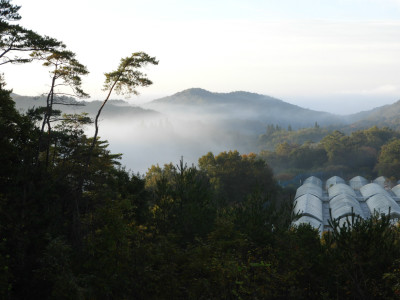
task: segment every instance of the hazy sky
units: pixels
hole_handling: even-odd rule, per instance
[[[65,42],[69,49],[77,53],[78,59],[87,66],[91,74],[84,79],[84,86],[94,99],[103,99],[105,94],[101,90],[104,79],[103,73],[111,71],[118,65],[120,58],[137,51],[144,51],[160,60],[160,65],[147,68],[148,75],[154,82],[153,86],[140,90],[141,96],[132,100],[138,102],[172,94],[191,87],[199,87],[216,92],[227,92],[241,90],[274,96],[288,102],[309,108],[340,113],[357,111],[397,101],[400,97],[400,0],[196,0],[68,0],[12,0],[14,4],[22,5],[20,12],[22,17],[21,24],[40,33],[54,37]],[[46,70],[38,64],[3,67],[9,85],[17,94],[36,95],[46,91],[49,80]]]

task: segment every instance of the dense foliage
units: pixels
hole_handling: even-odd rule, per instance
[[[274,171],[276,176],[283,181],[288,180],[298,174],[306,173],[304,174],[318,173],[320,177],[327,179],[335,174],[348,179],[354,176],[359,175],[372,179],[379,175],[396,178],[400,178],[397,166],[400,159],[398,147],[400,140],[400,135],[398,131],[395,131],[387,127],[379,128],[375,126],[368,129],[355,131],[348,135],[337,130],[329,132],[325,129],[316,128],[302,129],[298,131],[286,131],[281,129],[272,133],[273,138],[281,137],[282,142],[277,144],[274,150],[264,150],[260,152],[260,156],[271,166]],[[304,141],[304,136],[314,137],[314,139]],[[303,141],[298,143],[297,140]]]

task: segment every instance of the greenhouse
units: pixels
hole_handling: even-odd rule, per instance
[[[322,192],[322,187],[313,183],[309,182],[307,182],[298,188],[296,193],[295,198],[296,199],[301,196],[307,194],[311,194],[319,198],[323,197],[322,196],[323,190]]]
[[[360,176],[356,176],[349,181],[349,185],[355,190],[360,190],[361,187],[369,183],[364,177]]]
[[[361,208],[359,201],[356,200],[353,196],[345,194],[341,194],[343,195],[339,195],[331,200],[329,204],[331,211],[332,218],[337,219],[353,214],[357,215],[363,218],[365,218],[364,214]]]
[[[372,182],[377,184],[384,188],[390,185],[390,184],[389,180],[385,177],[383,176],[381,176],[377,178]]]
[[[390,194],[381,186],[376,183],[371,183],[364,186],[360,189],[360,191],[362,195],[365,199],[366,200],[371,197],[377,194],[382,194],[386,196],[390,197]]]
[[[314,176],[312,176],[308,178],[304,181],[304,185],[306,183],[312,183],[321,187],[322,187],[322,180]]]
[[[349,195],[355,198],[356,198],[356,195],[354,190],[349,186],[343,183],[339,183],[330,187],[328,191],[329,197],[329,199],[332,199],[337,196],[343,194]]]
[[[321,222],[323,221],[322,205],[322,201],[317,197],[311,194],[306,194],[299,197],[295,200],[295,205],[293,210],[294,214],[303,215],[307,215],[313,217],[317,219]]]
[[[392,188],[392,192],[398,197],[400,197],[400,184],[396,185],[396,186]]]
[[[368,199],[366,202],[371,212],[371,213],[375,213],[388,215],[390,212],[390,216],[398,218],[400,217],[400,207],[392,198],[387,196],[388,195],[380,194],[376,194]]]
[[[342,177],[336,176],[334,176],[330,178],[326,181],[325,189],[328,190],[330,187],[339,183],[345,183],[344,179],[340,178]]]
[[[313,176],[306,179],[303,184],[297,190],[294,201],[293,215],[298,219],[293,220],[292,225],[298,225],[304,223],[308,224],[322,232],[331,229],[332,220],[337,220],[340,226],[344,225],[351,226],[351,222],[359,218],[366,219],[375,213],[389,215],[394,222],[400,218],[400,184],[390,189],[391,183],[386,177],[380,177],[375,179],[373,183],[369,183],[364,177],[357,176],[346,182],[343,178],[336,176],[330,178],[324,182]],[[323,185],[327,189],[322,189]]]

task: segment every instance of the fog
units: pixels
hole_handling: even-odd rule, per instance
[[[225,126],[223,121],[201,114],[177,112],[173,114],[162,114],[157,117],[120,118],[101,119],[100,124],[99,135],[102,140],[107,140],[110,144],[109,149],[114,153],[123,153],[121,164],[134,173],[144,174],[152,165],[171,163],[177,164],[181,157],[189,164],[197,164],[197,159],[211,151],[215,154],[225,151],[235,149],[242,153],[256,151],[255,144],[255,136],[241,132],[231,131]],[[86,132],[92,135],[92,127]]]
[[[332,124],[344,125],[349,119],[320,112],[307,110],[272,98],[264,99],[262,95],[239,92],[227,94],[212,93],[199,89],[190,89],[158,101],[140,105],[146,111],[126,113],[133,106],[119,107],[128,103],[114,101],[107,106],[101,118],[99,135],[101,139],[108,141],[110,150],[114,153],[123,153],[121,164],[134,173],[144,174],[153,165],[163,165],[171,162],[176,165],[181,157],[189,164],[197,164],[198,159],[209,152],[217,154],[223,151],[237,150],[241,153],[258,152],[257,140],[259,135],[264,133],[268,124],[280,125],[284,130],[290,124],[293,129],[313,127],[317,121],[321,126],[327,126]],[[91,137],[93,130],[92,126],[86,133]]]
[[[177,164],[182,157],[189,164],[197,164],[198,159],[209,152],[217,154],[223,151],[237,150],[241,153],[258,152],[262,148],[258,143],[258,137],[265,132],[268,125],[278,125],[283,129],[287,129],[289,125],[293,130],[312,127],[317,123],[322,127],[333,125],[338,129],[369,116],[368,112],[358,115],[340,116],[318,111],[313,111],[267,96],[247,92],[215,93],[200,89],[193,88],[138,106],[133,106],[123,100],[110,100],[105,107],[100,118],[99,136],[101,140],[107,140],[112,153],[123,153],[121,164],[134,173],[145,174],[152,165],[163,165],[170,162]],[[85,111],[93,118],[101,104],[101,101],[85,102],[85,106],[79,106],[69,105],[55,108],[60,108],[66,113],[79,113]],[[45,105],[44,98],[36,99],[13,94],[18,109],[25,112],[28,107]],[[93,136],[94,126],[87,126],[85,131],[88,136]],[[359,112],[367,107],[366,103],[359,103]],[[345,108],[336,101],[337,108]],[[395,106],[388,108],[395,110]]]

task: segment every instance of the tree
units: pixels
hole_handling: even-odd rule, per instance
[[[376,167],[380,175],[385,175],[383,176],[391,177],[400,178],[400,139],[395,139],[382,147],[381,150]]]
[[[189,167],[181,159],[179,165],[167,164],[162,169],[158,166],[152,166],[146,174],[146,186],[152,195],[152,204],[151,209],[154,224],[158,232],[165,234],[169,232],[176,234],[185,242],[190,241],[197,237],[206,235],[213,226],[215,210],[211,202],[211,186],[207,175],[193,166]]]
[[[370,219],[365,219],[356,218],[354,214],[347,219],[351,225],[350,227],[347,222],[340,226],[339,220],[332,220],[331,225],[333,230],[325,233],[322,238],[322,245],[324,249],[326,257],[325,266],[331,280],[327,286],[331,291],[331,295],[341,299],[350,297],[354,299],[394,299],[393,295],[383,279],[385,273],[391,270],[393,264],[399,257],[398,245],[399,239],[399,228],[393,225],[393,220],[391,220],[389,215],[381,215],[375,214]]]
[[[98,124],[100,115],[103,109],[110,97],[114,89],[119,94],[131,94],[138,95],[137,87],[143,86],[143,87],[151,85],[152,83],[145,74],[139,70],[149,64],[158,65],[158,61],[154,58],[143,52],[135,52],[137,53],[132,53],[132,55],[122,59],[121,60],[120,64],[116,70],[109,73],[105,73],[106,78],[103,90],[108,91],[106,98],[99,109],[95,118],[95,132],[89,153],[87,165],[89,165],[94,147],[95,147],[99,129],[99,124]]]
[[[321,140],[321,144],[324,148],[327,154],[330,163],[335,164],[342,164],[346,162],[346,155],[348,152],[346,151],[348,143],[348,137],[343,133],[337,130],[334,131],[334,132],[328,135]]]
[[[56,99],[62,95],[69,95],[76,96],[80,98],[90,97],[81,88],[82,83],[81,76],[89,74],[86,67],[79,62],[75,57],[75,53],[67,50],[57,51],[34,51],[31,55],[33,58],[44,61],[43,65],[53,69],[50,71],[51,79],[50,89],[47,95],[46,106],[41,128],[41,135],[39,141],[39,148],[38,153],[39,155],[43,134],[47,124],[47,142],[45,147],[46,155],[46,167],[48,166],[49,152],[51,133],[51,118],[58,113],[53,110],[53,104],[74,105],[79,105],[76,103],[55,102]],[[69,88],[72,92],[68,92],[65,88]]]
[[[0,0],[0,66],[9,63],[24,63],[31,62],[33,58],[26,55],[18,55],[13,57],[9,55],[15,52],[24,53],[41,50],[59,50],[65,48],[65,45],[61,42],[53,38],[46,36],[42,36],[33,31],[16,24],[10,24],[9,21],[15,21],[21,19],[20,15],[18,13],[20,6],[12,5],[9,0]]]
[[[18,12],[21,7],[22,6],[12,5],[10,2],[10,0],[1,0],[0,3],[0,21],[5,21],[5,20],[9,21],[13,21],[21,19],[20,14],[19,16]]]
[[[214,186],[219,203],[239,203],[245,200],[247,196],[256,191],[260,191],[261,197],[273,195],[276,190],[275,182],[273,178],[272,170],[263,160],[259,158],[253,153],[246,155],[241,155],[236,151],[223,152],[216,156],[210,152],[199,159],[199,168],[207,173]]]

